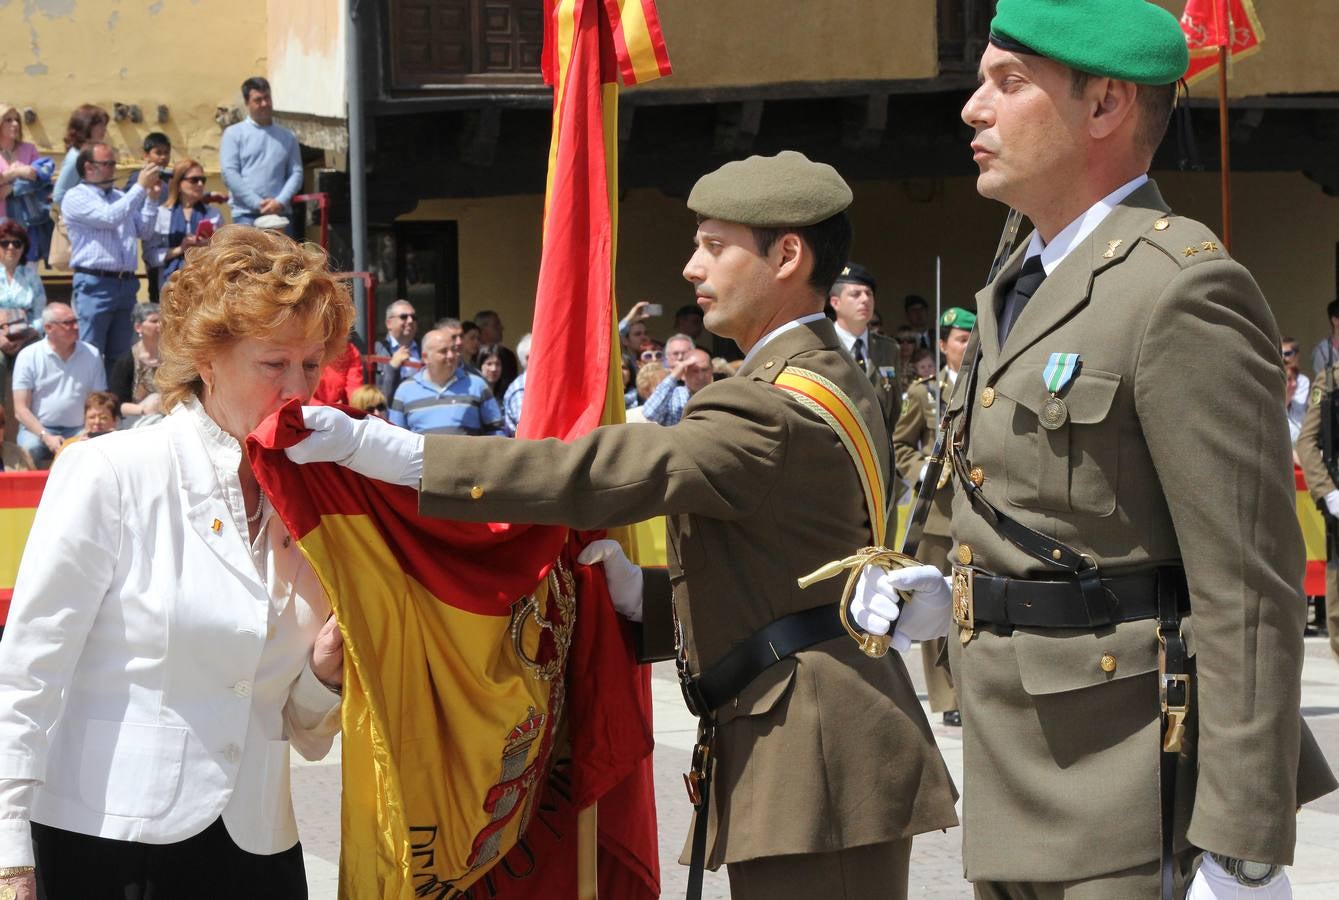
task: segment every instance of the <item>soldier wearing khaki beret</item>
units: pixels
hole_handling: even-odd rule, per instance
[[[1255,281],[1205,225],[1173,213],[1147,175],[1189,58],[1175,17],[1146,0],[1000,0],[980,67],[981,85],[964,107],[982,195],[1021,210],[1036,228],[977,298],[978,326],[949,408],[956,636],[949,639],[964,721],[964,866],[979,898],[1148,898],[1180,896],[1191,879],[1194,897],[1236,897],[1268,883],[1271,897],[1289,896],[1282,866],[1292,862],[1297,806],[1334,788],[1334,779],[1300,718],[1303,544],[1296,520],[1276,322]],[[1189,372],[1180,347],[1213,347]]]
[[[680,663],[685,696],[702,723],[691,781],[696,812],[685,863],[698,854],[712,870],[725,863],[735,900],[782,897],[905,898],[912,835],[956,825],[954,789],[900,655],[869,658],[845,635],[835,609],[842,585],[832,580],[801,591],[797,578],[883,538],[882,486],[891,475],[888,440],[875,388],[844,352],[822,309],[849,251],[851,191],[835,170],[793,152],[729,163],[698,181],[687,203],[698,219],[694,251],[684,270],[710,331],[733,340],[748,354],[737,376],[708,385],[692,397],[679,424],[665,429],[610,425],[571,442],[479,438],[423,437],[320,407],[303,411],[314,434],[288,452],[297,461],[338,461],[365,474],[419,486],[423,512],[456,520],[562,524],[590,530],[668,516],[670,586],[682,643]],[[639,616],[641,573],[608,548],[601,550],[619,609]],[[834,428],[834,422],[869,451],[861,469]],[[822,390],[822,403],[804,391]]]

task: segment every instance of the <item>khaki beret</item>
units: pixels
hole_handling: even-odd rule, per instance
[[[853,195],[848,185],[831,165],[813,162],[797,151],[784,151],[772,157],[753,156],[741,161],[733,161],[700,178],[691,190],[687,203],[689,208],[703,218],[716,219],[760,228],[809,226],[825,220],[843,211],[852,203]]]

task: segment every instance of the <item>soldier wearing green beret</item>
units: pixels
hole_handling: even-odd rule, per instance
[[[842,585],[832,580],[801,591],[796,579],[883,538],[883,485],[891,475],[889,444],[875,389],[844,352],[822,306],[849,253],[851,191],[835,170],[792,151],[730,163],[698,180],[687,201],[699,221],[685,272],[710,331],[735,340],[747,355],[737,376],[708,385],[693,396],[680,423],[668,428],[606,426],[572,442],[416,436],[362,419],[356,439],[344,414],[310,407],[304,414],[314,434],[288,452],[297,460],[333,460],[379,478],[381,434],[406,445],[403,481],[417,485],[424,513],[458,520],[561,524],[590,530],[668,516],[669,587],[682,638],[680,664],[685,697],[702,722],[690,782],[696,817],[684,861],[697,855],[713,870],[725,863],[735,900],[783,897],[906,897],[911,836],[956,825],[954,788],[899,654],[871,659],[846,636],[836,611]],[[617,607],[641,618],[643,574],[607,544],[601,551]],[[846,438],[866,449],[863,463],[847,449]]]
[[[916,381],[908,389],[892,433],[895,464],[901,477],[917,491],[920,487],[948,399],[953,391],[971,332],[975,328],[976,316],[972,311],[956,307],[943,312],[939,324],[939,349],[944,364],[937,376]],[[921,642],[922,662],[931,712],[941,713],[945,725],[960,726],[962,720],[947,653],[947,642],[943,637]],[[946,468],[936,492],[916,555],[920,560],[938,567],[946,576],[950,571],[949,554],[952,547],[950,532],[951,482]]]
[[[1334,779],[1300,718],[1304,551],[1296,516],[1277,324],[1255,281],[1205,225],[1173,213],[1147,175],[1189,58],[1176,17],[1146,0],[999,0],[976,90],[961,113],[972,130],[978,192],[1026,214],[1035,229],[977,298],[978,325],[949,408],[949,463],[954,471],[952,594],[957,633],[948,639],[964,722],[964,866],[979,898],[1150,898],[1180,896],[1193,877],[1195,896],[1235,897],[1239,888],[1271,884],[1271,897],[1288,896],[1282,866],[1293,861],[1297,806],[1334,788]],[[1187,372],[1181,347],[1214,348]]]

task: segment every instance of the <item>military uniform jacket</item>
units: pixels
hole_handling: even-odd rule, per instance
[[[1179,842],[1254,861],[1292,862],[1297,805],[1332,788],[1334,781],[1312,741],[1303,741],[1299,707],[1304,603],[1300,587],[1305,552],[1296,518],[1277,326],[1259,287],[1204,225],[1170,214],[1154,183],[1134,191],[1044,280],[1000,348],[996,324],[1007,288],[1022,267],[1022,247],[978,298],[979,323],[949,408],[955,435],[971,412],[964,457],[981,471],[983,496],[1006,514],[1091,556],[1105,575],[1183,564],[1193,606],[1183,628],[1198,668],[1178,798]],[[966,646],[949,636],[964,721],[964,863],[969,880],[1075,880],[1145,864],[1159,857],[1157,641],[1151,619],[1096,631],[981,627]],[[1005,541],[959,490],[952,501],[955,553],[985,572],[1016,577],[1064,577]],[[1080,353],[1081,369],[1060,394],[1068,408],[1068,422],[1052,432],[1038,426],[1040,406],[1050,395],[1041,375],[1052,353]],[[1303,747],[1316,767],[1299,788],[1297,763]],[[1111,673],[1098,664],[1105,653],[1118,661]],[[1186,347],[1213,348],[1188,361]],[[979,344],[975,378],[967,371]]]
[[[900,358],[900,347],[894,339],[872,331],[866,331],[869,347],[866,357],[865,372],[875,390],[883,417],[886,434],[890,433],[901,412],[902,393],[899,376]]]
[[[1328,405],[1329,396],[1335,384],[1339,384],[1339,365],[1317,374],[1295,448],[1311,496],[1318,502],[1337,487],[1325,461],[1321,444],[1322,432],[1322,417]],[[1332,437],[1339,448],[1339,431]]]
[[[924,379],[914,382],[908,390],[892,434],[893,450],[896,468],[909,485],[917,487],[922,468],[934,445],[944,403],[951,394],[953,387],[945,367],[935,379]],[[938,486],[924,526],[924,534],[948,538],[950,533],[952,481],[950,477]],[[950,473],[946,466],[943,472]]]
[[[695,673],[713,665],[736,643],[787,614],[837,602],[841,578],[800,590],[796,578],[870,544],[869,521],[854,467],[831,427],[771,382],[788,364],[810,369],[838,384],[856,402],[872,433],[876,451],[889,446],[873,389],[841,350],[833,326],[826,321],[791,329],[768,342],[736,376],[707,386],[691,398],[681,422],[672,427],[605,426],[572,443],[467,437],[427,437],[420,504],[424,514],[460,520],[563,524],[593,530],[667,515],[670,580],[689,665]],[[905,837],[955,824],[955,791],[899,654],[871,660],[845,635],[799,653],[769,668],[732,703],[721,709],[708,848],[709,866],[784,854],[825,852]]]

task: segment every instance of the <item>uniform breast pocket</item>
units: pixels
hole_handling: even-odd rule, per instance
[[[1122,376],[1085,367],[1057,396],[1064,404],[1063,422],[1053,429],[1041,426],[1042,409],[1051,396],[1042,379],[1042,366],[1013,366],[995,385],[997,393],[1014,402],[1012,432],[1018,448],[1005,453],[1009,503],[1017,506],[1106,517],[1115,511],[1119,456],[1120,428],[1111,418]]]

